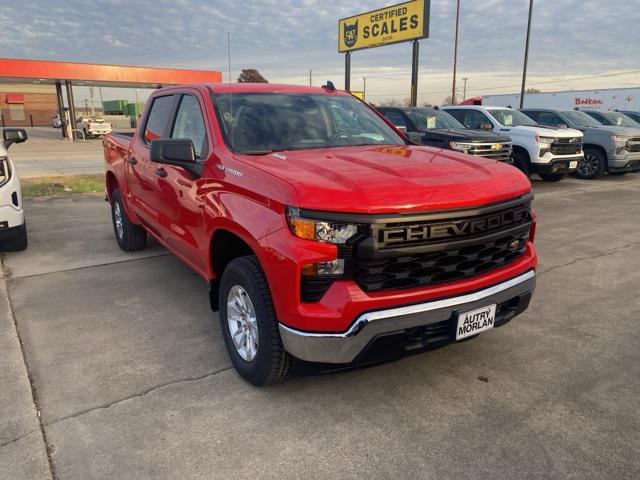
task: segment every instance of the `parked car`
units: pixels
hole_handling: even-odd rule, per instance
[[[105,135],[112,132],[112,125],[104,121],[104,119],[98,117],[94,119],[84,117],[80,117],[76,123],[77,129],[82,130],[86,138],[87,137],[96,137]]]
[[[580,131],[569,129],[558,129],[540,125],[516,109],[502,107],[457,105],[441,107],[466,126],[470,128],[479,128],[507,134],[511,137],[513,144],[513,156],[514,164],[528,176],[532,173],[537,173],[544,181],[559,181],[567,174],[576,170],[579,161],[583,159],[582,147],[583,135]]]
[[[2,134],[3,140],[0,146],[0,252],[7,251],[17,251],[27,249],[27,231],[22,201],[20,179],[7,151],[12,144],[25,142],[28,138],[25,130],[20,128],[4,128]]]
[[[137,130],[133,135],[109,134],[104,141],[107,198],[111,204],[115,239],[123,251],[143,249],[149,233],[210,283],[210,303],[218,313],[227,352],[240,375],[257,386],[272,383],[289,376],[293,359],[333,364],[333,368],[376,361],[391,343],[399,353],[445,345],[505,324],[526,309],[535,287],[537,255],[533,244],[536,224],[530,183],[520,171],[500,162],[470,161],[469,155],[411,144],[364,102],[328,83],[324,88],[266,84],[220,84],[167,87],[153,92]]]
[[[605,125],[629,128],[635,129],[640,128],[640,123],[637,122],[623,113],[614,111],[602,112],[603,111],[582,110],[602,124]]]
[[[570,128],[582,131],[584,135],[584,160],[578,163],[576,175],[584,179],[596,179],[606,171],[614,175],[623,175],[631,171],[640,170],[640,127],[635,135],[630,135],[627,129],[614,126],[603,125],[585,112],[574,110],[561,111],[549,109],[536,109],[528,108],[521,111],[539,124],[553,127]]]
[[[378,107],[377,110],[385,116],[395,126],[405,128],[410,138],[420,144],[441,148],[460,151],[472,155],[490,158],[500,161],[511,162],[511,155],[512,145],[511,138],[507,135],[484,130],[472,129],[466,127],[448,113],[437,108],[417,107]]]
[[[639,123],[640,123],[640,111],[617,110],[616,110],[617,111],[624,114],[629,117],[633,120]]]

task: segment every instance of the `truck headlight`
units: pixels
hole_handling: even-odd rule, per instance
[[[555,139],[553,137],[549,137],[537,136],[535,138],[536,142],[540,144],[541,148],[547,148],[553,143]]]
[[[356,235],[358,231],[358,226],[353,224],[304,218],[297,209],[292,208],[288,208],[287,213],[287,220],[292,233],[296,236],[304,239],[337,244],[344,244],[350,239]]]
[[[6,185],[11,178],[11,174],[12,174],[8,158],[6,157],[0,157],[0,186]]]
[[[616,134],[612,135],[612,139],[616,144],[621,146],[626,145],[630,137],[615,135]]]
[[[451,141],[449,143],[449,147],[453,150],[461,151],[466,153],[468,151],[472,148],[472,145],[468,143],[464,143]]]

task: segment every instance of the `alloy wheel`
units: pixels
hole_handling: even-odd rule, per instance
[[[232,341],[239,355],[246,361],[251,361],[256,357],[259,342],[257,318],[253,304],[250,297],[244,288],[238,285],[234,285],[229,291],[227,298],[227,316],[228,326]]]

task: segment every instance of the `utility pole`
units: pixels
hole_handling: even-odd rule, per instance
[[[228,82],[231,83],[231,56],[230,37],[230,32],[227,32],[228,48]]]
[[[520,108],[522,109],[524,106],[524,102],[527,70],[529,47],[531,26],[532,20],[533,0],[530,0],[527,29],[524,62],[523,71],[521,92],[520,99]]]
[[[468,77],[464,77],[463,79],[464,83],[463,90],[463,100],[467,99],[466,98],[466,94],[467,84]]]
[[[456,14],[455,31],[454,50],[453,69],[452,92],[451,99],[452,105],[456,105],[456,77],[457,61],[458,39],[459,24],[460,4],[460,0],[457,0]]]
[[[309,73],[309,86],[312,86],[312,71],[310,68]]]

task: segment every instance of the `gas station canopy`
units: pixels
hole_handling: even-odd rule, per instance
[[[77,86],[101,86],[139,88],[155,88],[168,85],[196,83],[219,83],[222,78],[221,72],[217,71],[179,69],[132,66],[111,65],[20,59],[0,58],[0,83],[28,83],[51,84],[68,81]]]

